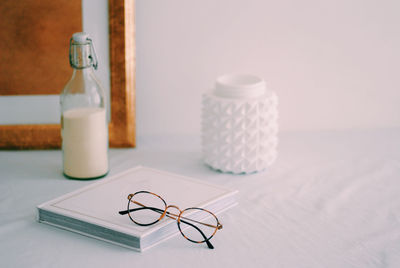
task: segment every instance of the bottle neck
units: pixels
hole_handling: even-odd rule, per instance
[[[93,67],[92,69],[90,65],[89,67],[83,68],[75,68],[74,66],[73,71],[72,78],[82,78],[86,76],[92,75],[93,73]]]
[[[83,44],[73,43],[70,46],[70,64],[74,69],[75,70],[81,70],[90,69],[93,65],[93,58],[90,43]]]

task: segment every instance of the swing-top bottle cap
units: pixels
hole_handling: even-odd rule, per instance
[[[70,46],[69,53],[70,65],[74,68],[80,69],[89,67],[89,66],[93,65],[94,69],[97,69],[98,63],[96,54],[92,40],[87,33],[83,32],[78,32],[73,34],[70,40]],[[84,45],[84,48],[80,47]]]
[[[76,32],[78,33],[74,33],[72,36],[73,41],[80,44],[84,44],[88,42],[90,39],[88,34],[84,32]]]

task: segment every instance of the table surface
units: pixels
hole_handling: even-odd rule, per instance
[[[36,205],[94,182],[69,180],[62,177],[61,154],[60,150],[28,151],[0,151],[0,267],[165,267],[314,267],[400,267],[400,129],[373,130],[312,132],[289,132],[280,135],[279,156],[274,165],[264,172],[250,175],[234,175],[215,172],[202,163],[199,138],[194,135],[149,136],[138,138],[138,146],[134,149],[110,149],[110,176],[139,164],[200,179],[239,190],[238,199],[239,205],[223,214],[219,217],[225,228],[213,238],[214,250],[210,250],[206,246],[189,243],[179,235],[143,253],[134,251],[36,222]]]

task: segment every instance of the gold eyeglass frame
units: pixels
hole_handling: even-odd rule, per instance
[[[128,214],[131,221],[138,225],[143,226],[149,226],[154,224],[166,217],[173,219],[177,221],[178,228],[183,237],[189,241],[195,243],[206,243],[209,248],[212,249],[214,248],[209,240],[215,235],[217,231],[223,228],[215,214],[206,209],[195,207],[191,207],[181,210],[178,206],[174,205],[168,205],[162,197],[154,193],[147,191],[139,191],[135,193],[128,195],[128,203],[127,210],[119,211],[119,214],[122,215]],[[130,206],[131,203],[138,205],[140,209],[147,208],[161,214],[159,218],[153,222],[144,224],[137,221],[132,217],[130,213],[139,208],[131,209]],[[208,213],[216,219],[217,224],[215,225],[210,224],[192,219],[182,216],[183,213],[189,210],[199,210],[204,211]],[[153,195],[158,198],[164,203],[165,207],[164,209],[149,207],[139,202],[131,199],[138,194],[149,194]],[[204,240],[200,241],[196,241],[189,238],[184,234],[181,228],[180,223],[182,222],[191,226],[199,231],[202,236],[203,236]],[[200,224],[214,229],[212,235],[208,237],[196,226],[188,222],[189,221]],[[180,214],[175,214],[168,211],[169,208],[174,208],[178,210]]]

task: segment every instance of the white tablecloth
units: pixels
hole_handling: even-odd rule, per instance
[[[275,164],[266,172],[250,175],[234,175],[215,172],[202,164],[198,136],[150,136],[139,138],[136,149],[110,149],[111,175],[139,164],[197,178],[239,190],[239,205],[218,217],[225,227],[213,238],[214,250],[187,241],[179,235],[143,253],[137,252],[36,222],[36,205],[94,182],[67,180],[61,174],[61,154],[60,150],[38,151],[0,151],[0,267],[199,267],[203,268],[226,267],[400,267],[400,129],[374,130],[334,132],[286,133],[280,135],[279,157]]]

